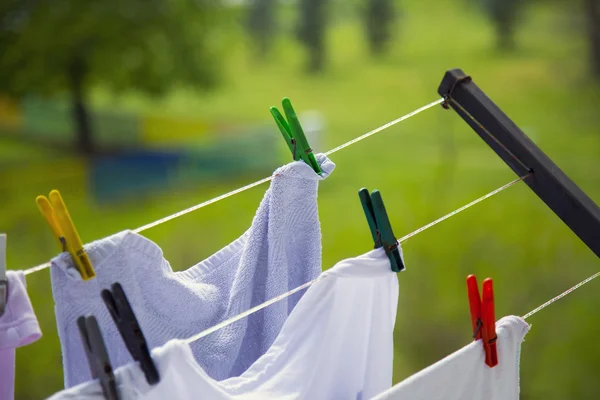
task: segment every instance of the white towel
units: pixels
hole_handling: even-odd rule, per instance
[[[63,354],[66,388],[91,379],[76,322],[78,316],[88,314],[95,315],[100,325],[113,367],[118,367],[132,360],[100,296],[100,291],[115,282],[121,282],[151,348],[161,346],[171,339],[188,337],[222,321],[317,277],[321,271],[321,236],[317,205],[318,182],[332,172],[335,166],[325,155],[317,155],[323,173],[320,177],[305,163],[298,161],[284,166],[275,171],[273,180],[260,205],[250,228],[238,239],[206,260],[182,272],[173,272],[158,245],[128,230],[85,246],[98,275],[90,281],[82,281],[74,267],[70,255],[63,253],[52,261],[51,273],[58,328]],[[240,375],[270,347],[290,312],[301,297],[300,293],[199,340],[192,347],[195,358],[211,377],[218,380]],[[203,233],[198,233],[197,240],[202,241]]]

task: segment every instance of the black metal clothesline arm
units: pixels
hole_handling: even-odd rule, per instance
[[[600,208],[512,121],[502,111],[461,69],[447,70],[437,92],[446,99],[442,106],[454,109],[473,129],[505,162],[519,177],[532,173],[524,181],[537,195],[596,255],[600,258]]]

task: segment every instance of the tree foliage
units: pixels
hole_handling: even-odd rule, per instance
[[[66,92],[71,94],[74,116],[79,136],[79,148],[88,153],[93,151],[92,129],[87,110],[87,93],[96,85],[116,90],[133,90],[150,94],[160,94],[177,85],[209,86],[215,79],[215,64],[208,36],[214,24],[215,7],[210,0],[58,0],[49,1],[29,0],[3,0],[0,5],[0,47],[2,54],[0,61],[0,91],[19,96],[28,94],[49,95]]]

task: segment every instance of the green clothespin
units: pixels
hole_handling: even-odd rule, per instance
[[[359,196],[374,242],[376,248],[383,247],[390,261],[392,271],[400,272],[406,269],[399,251],[397,240],[392,230],[389,220],[380,192],[375,189],[370,195],[367,188],[362,188],[359,192]]]
[[[297,161],[302,160],[307,164],[312,167],[317,174],[321,175],[322,171],[310,147],[299,121],[293,108],[291,102],[287,97],[282,100],[283,109],[287,119],[286,120],[276,107],[271,107],[270,111],[274,118],[277,125],[293,155],[293,159]]]
[[[372,235],[374,243],[374,248],[378,248],[381,247],[381,240],[378,234],[377,229],[377,224],[375,219],[375,215],[370,195],[368,189],[363,188],[358,192],[359,196]]]

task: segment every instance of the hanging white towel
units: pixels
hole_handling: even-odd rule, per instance
[[[63,354],[66,387],[90,380],[90,373],[75,320],[80,316],[92,313],[99,322],[113,367],[124,365],[132,360],[100,296],[101,290],[118,281],[122,285],[151,349],[163,345],[169,340],[187,337],[317,277],[321,271],[321,235],[317,204],[318,183],[332,172],[335,166],[326,156],[317,155],[323,173],[320,177],[306,164],[300,161],[291,163],[276,170],[270,187],[265,194],[250,228],[244,235],[206,260],[182,272],[173,272],[156,243],[128,230],[88,245],[86,249],[95,268],[96,278],[83,282],[74,268],[70,255],[63,253],[52,261],[51,273],[58,328]],[[240,375],[270,347],[302,293],[298,293],[287,300],[255,314],[196,342],[191,348],[196,359],[212,378],[219,380]],[[201,243],[207,233],[197,232],[197,241]]]

